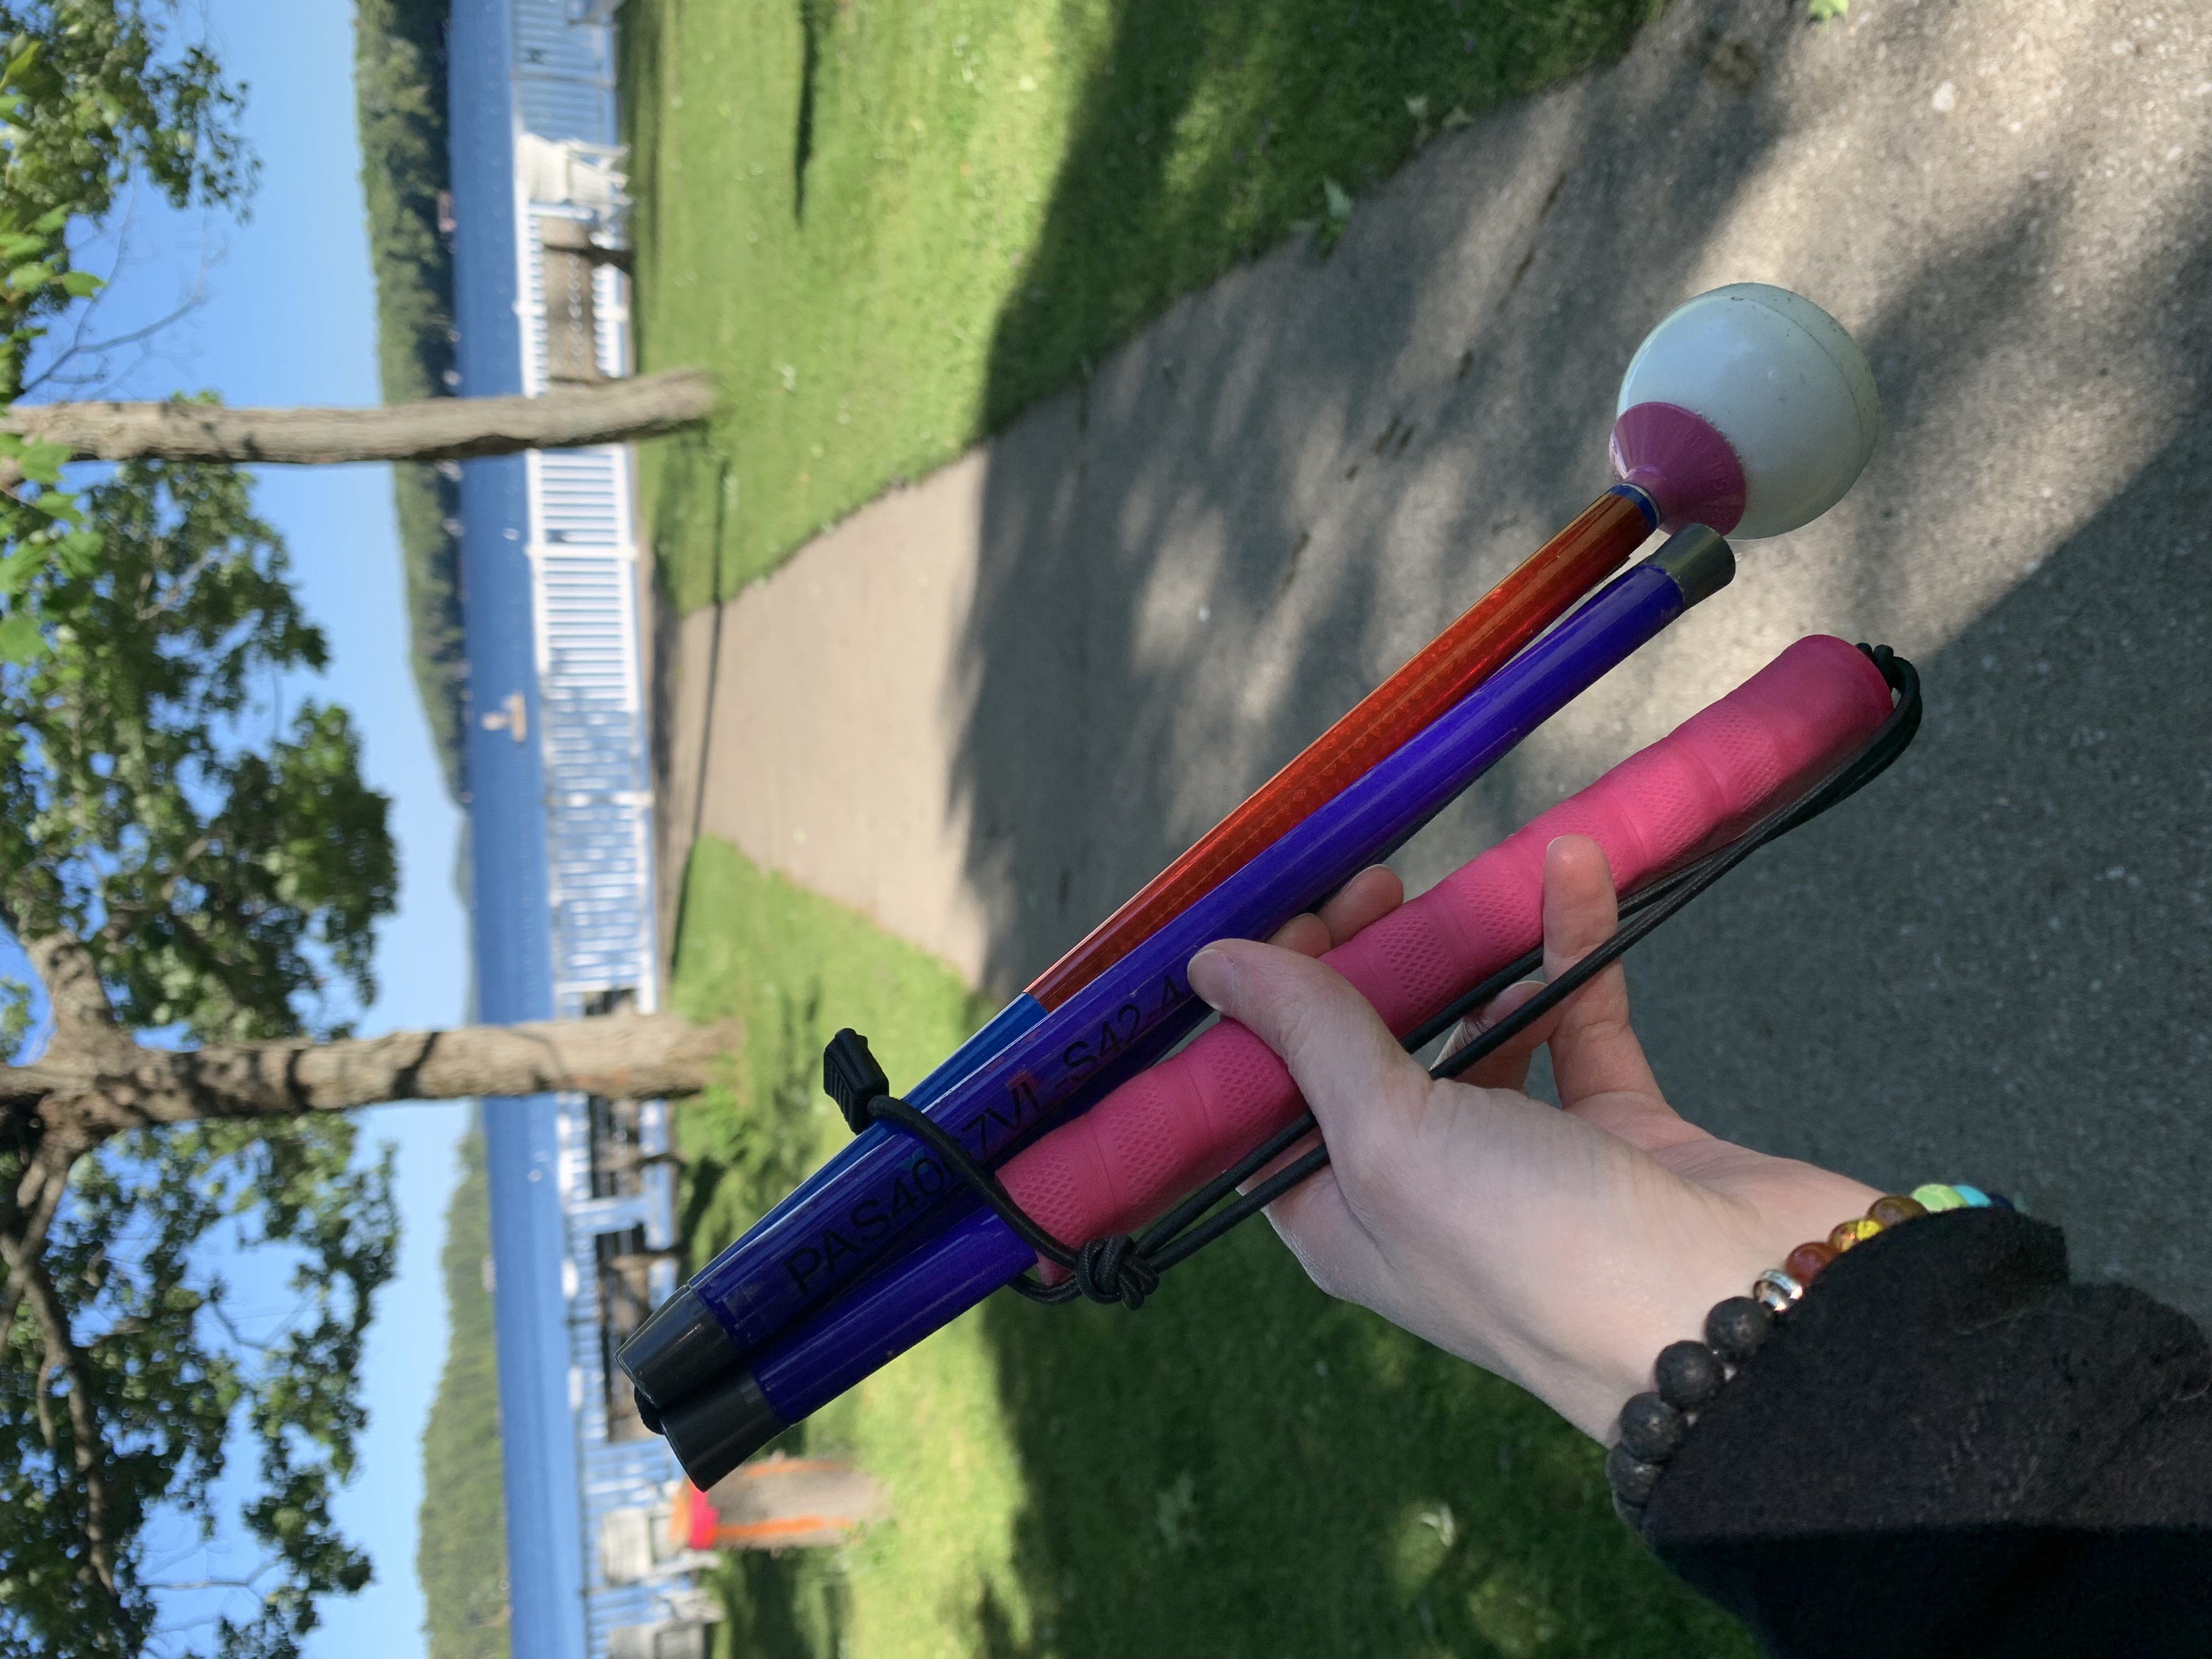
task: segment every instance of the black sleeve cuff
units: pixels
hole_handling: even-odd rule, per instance
[[[1746,1620],[1771,1652],[1799,1659],[1821,1655],[2212,1654],[2212,1355],[2197,1328],[2180,1314],[2125,1287],[2070,1285],[2059,1231],[2009,1211],[1976,1210],[1942,1213],[1886,1231],[1838,1258],[1699,1418],[1647,1505],[1643,1530],[1655,1551],[1690,1582]]]

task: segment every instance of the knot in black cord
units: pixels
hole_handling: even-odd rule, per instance
[[[1139,1310],[1160,1284],[1160,1273],[1138,1249],[1134,1237],[1123,1234],[1089,1241],[1078,1250],[1072,1273],[1078,1288],[1087,1299],[1107,1304],[1119,1302],[1133,1311]]]

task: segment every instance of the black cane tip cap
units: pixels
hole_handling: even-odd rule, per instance
[[[663,1409],[712,1383],[738,1365],[741,1356],[720,1323],[701,1297],[687,1285],[657,1309],[620,1348],[618,1362],[645,1399]]]
[[[752,1373],[747,1370],[719,1386],[694,1395],[662,1413],[663,1431],[694,1486],[702,1491],[710,1488],[789,1426],[764,1397]]]

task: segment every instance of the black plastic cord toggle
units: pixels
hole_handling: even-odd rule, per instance
[[[890,1094],[889,1078],[873,1055],[866,1039],[849,1027],[838,1030],[823,1050],[823,1090],[836,1104],[852,1132],[858,1135],[873,1121],[872,1103]]]

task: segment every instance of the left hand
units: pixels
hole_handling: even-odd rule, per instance
[[[1615,963],[1537,1026],[1458,1081],[1432,1082],[1346,980],[1309,958],[1395,907],[1403,891],[1386,872],[1367,872],[1277,936],[1286,948],[1224,940],[1193,958],[1190,982],[1208,1002],[1257,1034],[1288,1066],[1331,1148],[1332,1164],[1271,1206],[1269,1217],[1319,1285],[1530,1389],[1596,1439],[1610,1439],[1621,1404],[1646,1388],[1660,1347],[1700,1334],[1705,1313],[1801,1243],[1863,1212],[1878,1193],[1850,1178],[1724,1142],[1680,1118],[1662,1097],[1629,1023],[1625,975]],[[1601,848],[1584,837],[1565,836],[1547,848],[1543,904],[1547,971],[1556,975],[1610,935],[1617,920],[1613,885]],[[1548,1042],[1564,1109],[1551,1109],[1518,1091],[1537,1042]],[[1484,1014],[1489,1019],[1531,993],[1516,986]]]

